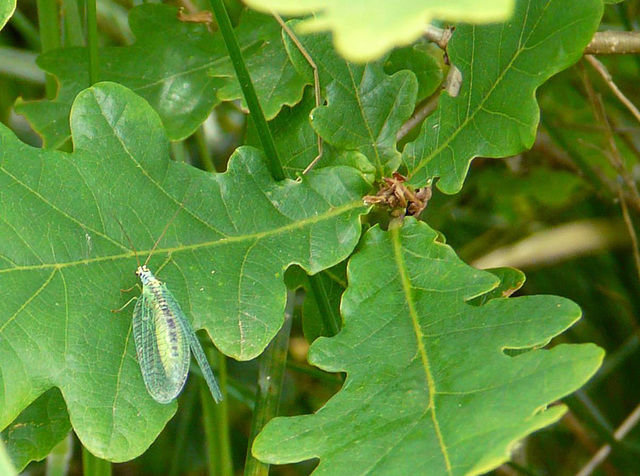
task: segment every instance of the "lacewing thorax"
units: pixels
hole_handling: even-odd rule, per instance
[[[141,265],[136,251],[123,226],[119,223],[135,254],[138,265],[135,274],[139,277],[142,287],[140,296],[129,301],[115,313],[125,308],[132,300],[137,299],[133,314],[133,333],[138,360],[145,385],[152,398],[162,404],[170,403],[178,396],[185,384],[189,369],[191,352],[194,356],[216,403],[222,400],[222,394],[200,343],[190,323],[176,300],[165,284],[154,276],[147,266],[152,255],[172,222],[183,208],[182,203],[156,241],[145,262]]]

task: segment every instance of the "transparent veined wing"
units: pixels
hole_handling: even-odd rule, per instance
[[[199,366],[212,395],[217,404],[219,403],[223,398],[216,379],[207,359],[203,349],[191,325],[183,314],[181,322],[183,329],[184,335]]]
[[[168,403],[175,399],[182,389],[186,381],[190,360],[189,343],[185,337],[181,320],[185,319],[179,307],[165,286],[161,285],[152,289],[147,286],[143,287],[142,293],[135,306],[133,318],[133,330],[138,359],[145,385],[150,395],[159,403]]]

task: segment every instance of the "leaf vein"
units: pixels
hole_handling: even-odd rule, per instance
[[[439,424],[436,412],[436,406],[435,399],[437,392],[435,381],[432,374],[427,350],[424,344],[424,336],[422,332],[417,312],[411,290],[411,283],[402,254],[401,231],[398,227],[391,230],[393,247],[394,257],[398,270],[401,284],[405,295],[410,317],[413,325],[419,354],[422,361],[429,390],[429,403],[428,408],[430,411],[437,439],[443,456],[446,469],[449,475],[453,474],[450,460],[448,452]]]
[[[48,285],[56,274],[59,269],[54,269],[52,272],[42,285],[28,298],[0,328],[0,335],[8,325],[15,320],[18,315],[44,290]]]

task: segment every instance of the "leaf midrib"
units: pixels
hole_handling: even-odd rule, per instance
[[[416,339],[419,354],[422,361],[429,390],[429,403],[428,407],[434,427],[434,430],[443,456],[446,469],[449,475],[453,474],[450,460],[448,452],[439,424],[436,413],[435,398],[437,391],[435,381],[430,366],[429,357],[424,342],[425,335],[422,332],[411,289],[411,282],[407,272],[403,254],[401,235],[401,228],[398,227],[390,229],[394,258],[399,274],[402,287],[412,323]]]
[[[531,29],[527,38],[523,43],[521,35],[517,49],[509,62],[493,83],[490,89],[476,106],[472,112],[467,114],[464,120],[448,138],[430,154],[422,159],[417,166],[409,173],[409,178],[415,176],[417,172],[421,170],[452,143],[455,138],[463,131],[470,122],[474,120],[475,116],[484,109],[484,105],[492,95],[504,78],[511,70],[515,62],[526,49],[526,44],[535,31],[549,6],[553,0],[549,0],[544,9]],[[522,35],[524,31],[531,4],[529,1],[526,14],[522,24]],[[542,81],[537,85],[542,84],[548,76],[547,74],[536,77]],[[471,31],[474,36],[473,46],[477,44],[475,40],[475,33],[477,28],[474,26]],[[470,86],[469,95],[469,103],[471,99],[472,91]]]
[[[207,241],[188,245],[184,245],[162,248],[156,248],[154,252],[159,254],[166,253],[172,253],[195,250],[202,248],[206,248],[245,241],[258,240],[290,231],[303,228],[310,225],[324,221],[356,209],[365,207],[360,200],[345,204],[339,207],[334,208],[323,214],[316,215],[281,226],[273,229],[255,233],[236,236],[225,237],[214,241]],[[36,265],[19,266],[0,270],[0,274],[19,271],[50,269],[61,269],[76,266],[135,257],[133,250],[128,252],[116,255],[112,255],[66,262],[64,263],[47,263]],[[149,254],[151,250],[138,251],[138,256],[145,256]]]

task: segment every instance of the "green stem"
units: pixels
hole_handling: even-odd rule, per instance
[[[220,439],[220,443],[221,473],[224,476],[233,476],[234,472],[230,437],[229,430],[229,413],[228,396],[224,393],[224,399],[216,408],[218,425],[217,430]],[[227,360],[224,354],[218,353],[218,365],[220,380],[220,384],[225,393],[228,385]]]
[[[259,101],[236,38],[233,29],[232,25],[223,0],[210,0],[211,5],[227,48],[246,102],[262,144],[268,162],[268,166],[274,179],[278,181],[284,179],[285,175],[276,150],[275,144]]]
[[[240,403],[246,406],[249,410],[253,411],[255,407],[255,391],[254,387],[242,383],[236,380],[235,381],[230,379],[228,387],[227,392],[231,398]]]
[[[329,333],[329,337],[335,336],[340,331],[342,323],[340,317],[334,312],[334,308],[332,307],[321,277],[317,274],[308,276],[310,286],[320,312],[321,317],[326,331]]]
[[[46,459],[46,476],[64,476],[68,474],[69,462],[73,452],[73,439],[70,433],[52,449]]]
[[[598,434],[604,441],[609,442],[614,441],[613,432],[613,428],[595,406],[591,400],[582,391],[578,391],[573,395],[567,397],[563,400],[571,410],[580,420],[584,422]]]
[[[588,381],[583,390],[595,388],[603,382],[615,371],[631,357],[635,354],[640,346],[640,339],[637,335],[633,335],[613,352],[607,355],[601,367],[594,377],[589,381]]]
[[[185,145],[183,141],[178,141],[176,142],[171,142],[170,146],[173,160],[177,162],[186,162],[188,156]]]
[[[206,438],[206,448],[209,464],[208,474],[212,476],[230,476],[234,475],[229,432],[228,405],[228,377],[225,357],[218,353],[218,377],[223,398],[221,402],[217,404],[212,400],[210,391],[202,378],[200,392],[203,411],[203,421]],[[204,347],[209,360],[212,360],[214,349]]]
[[[99,41],[97,28],[96,7],[96,0],[87,0],[86,5],[87,31],[87,41],[89,65],[89,75],[90,85],[96,84],[99,80],[99,60],[98,49]]]
[[[585,392],[579,390],[573,395],[564,398],[563,401],[570,409],[573,414],[593,431],[605,442],[611,446],[613,451],[625,453],[631,452],[638,456],[638,448],[616,439],[614,436],[614,429],[597,408]]]
[[[82,23],[79,11],[78,0],[62,0],[62,8],[65,21],[64,21],[66,37],[66,46],[81,46],[84,44],[83,39],[83,34]]]
[[[252,421],[244,474],[246,476],[267,476],[269,472],[269,465],[261,462],[254,458],[251,452],[253,442],[258,434],[266,424],[270,420],[277,415],[278,411],[286,363],[294,302],[294,292],[288,291],[283,326],[262,355],[260,364],[255,408]]]
[[[11,23],[22,36],[27,44],[31,49],[40,51],[42,47],[38,30],[30,20],[17,8],[10,20]]]
[[[210,152],[207,146],[205,133],[203,126],[200,126],[194,134],[199,154],[200,159],[203,169],[209,172],[217,172],[214,162],[211,158]]]
[[[46,52],[61,47],[60,32],[60,18],[57,0],[37,0],[37,5],[40,35],[42,47],[42,52]],[[47,74],[45,81],[45,88],[47,99],[51,100],[55,98],[57,90],[57,84],[53,75]]]
[[[102,33],[116,43],[120,43],[125,45],[129,45],[135,42],[135,38],[130,29],[128,21],[128,9],[124,7],[115,1],[111,0],[101,0],[97,5],[97,15]],[[136,6],[145,2],[134,3],[132,6]]]
[[[216,418],[215,405],[211,398],[211,393],[204,379],[200,379],[200,397],[202,408],[203,425],[205,433],[205,448],[207,455],[207,474],[210,476],[221,476],[221,468],[220,459],[218,455],[219,439],[217,433],[217,427],[218,423]],[[226,400],[226,396],[224,392],[224,387],[220,386],[223,393],[223,399],[221,403]]]
[[[85,448],[83,447],[82,451],[83,471],[83,476],[111,476],[111,464],[107,461],[98,458],[92,454]]]
[[[181,402],[178,426],[174,442],[172,446],[172,458],[168,474],[171,476],[176,476],[180,474],[180,466],[181,462],[184,458],[184,450],[186,440],[191,427],[192,415],[193,415],[197,400],[196,398],[198,394],[196,388],[192,385],[187,385],[185,391],[185,395]]]

